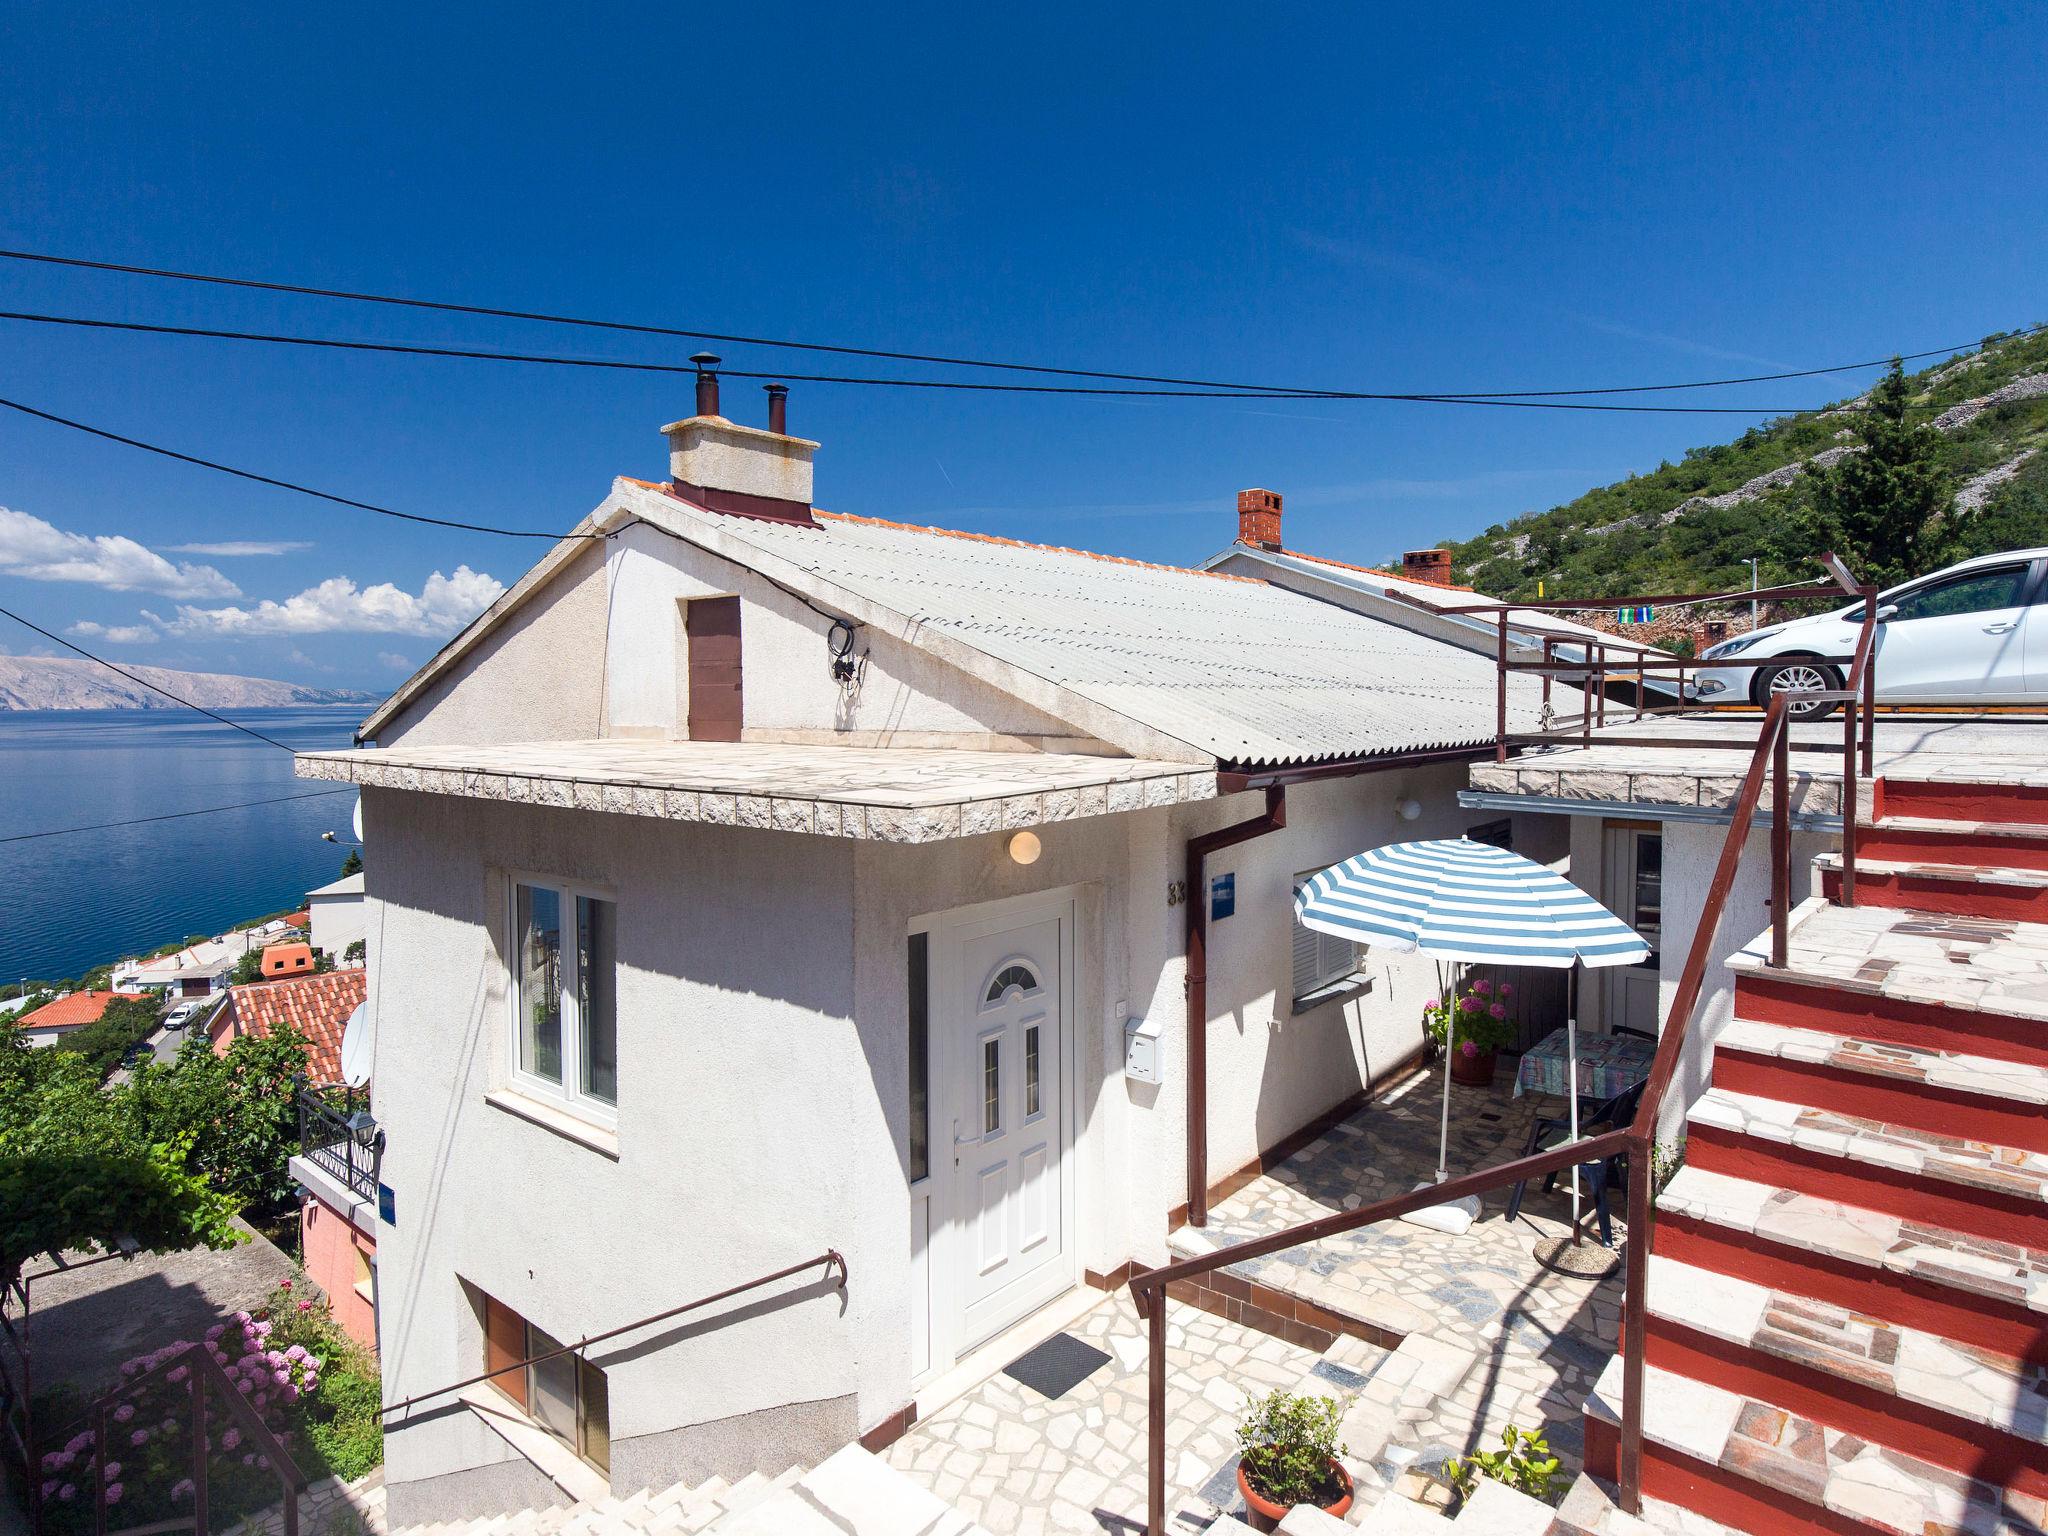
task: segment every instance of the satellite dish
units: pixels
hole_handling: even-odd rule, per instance
[[[354,838],[360,844],[364,839],[361,798],[359,793],[354,799],[352,811],[352,825]]]
[[[375,1032],[369,1020],[367,1001],[357,1006],[348,1019],[343,1032],[340,1053],[342,1078],[348,1087],[361,1088],[370,1083]]]

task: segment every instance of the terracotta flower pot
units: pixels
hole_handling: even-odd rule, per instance
[[[1273,1531],[1293,1506],[1276,1504],[1268,1500],[1252,1488],[1241,1465],[1237,1471],[1237,1483],[1246,1506],[1249,1522],[1255,1530]],[[1331,1472],[1343,1491],[1335,1501],[1319,1506],[1334,1516],[1342,1518],[1351,1507],[1354,1491],[1353,1479],[1340,1463],[1334,1460],[1330,1464]]]
[[[1461,1049],[1455,1049],[1450,1056],[1450,1076],[1454,1083],[1472,1086],[1490,1086],[1494,1081],[1498,1056],[1496,1050],[1485,1050],[1469,1056]]]

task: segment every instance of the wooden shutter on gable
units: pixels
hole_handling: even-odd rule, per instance
[[[690,740],[739,742],[743,716],[740,598],[732,596],[689,600],[685,613],[688,677],[688,735]]]

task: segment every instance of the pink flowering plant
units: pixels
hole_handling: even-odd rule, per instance
[[[1445,996],[1429,1000],[1424,1006],[1422,1018],[1424,1032],[1440,1052],[1453,1049],[1470,1058],[1513,1046],[1519,1033],[1512,1006],[1515,990],[1512,983],[1479,978],[1451,989]]]
[[[104,1485],[107,1504],[121,1506],[122,1526],[190,1516],[193,1508],[193,1434],[205,1434],[209,1519],[236,1520],[277,1504],[280,1484],[258,1437],[218,1398],[232,1389],[307,1476],[358,1477],[382,1461],[376,1366],[334,1323],[327,1302],[299,1294],[287,1280],[255,1311],[239,1311],[208,1329],[196,1345],[226,1375],[227,1390],[208,1372],[206,1423],[194,1430],[191,1398],[192,1341],[177,1340],[121,1363],[117,1400],[105,1417],[105,1448],[91,1420],[41,1456],[37,1473],[47,1529],[61,1533],[88,1531],[95,1522],[95,1480]],[[39,1403],[38,1421],[62,1423],[85,1403]]]

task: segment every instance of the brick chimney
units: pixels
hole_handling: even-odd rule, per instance
[[[812,525],[813,457],[820,444],[789,435],[786,430],[787,389],[782,385],[767,385],[770,431],[740,425],[721,416],[715,355],[698,354],[697,414],[661,428],[669,441],[671,486],[680,497],[710,511]]]
[[[1239,521],[1238,543],[1278,551],[1282,546],[1281,531],[1282,497],[1280,493],[1268,489],[1254,488],[1239,491],[1237,501]]]
[[[1441,548],[1404,552],[1402,575],[1411,581],[1442,586],[1452,585],[1452,553]]]

